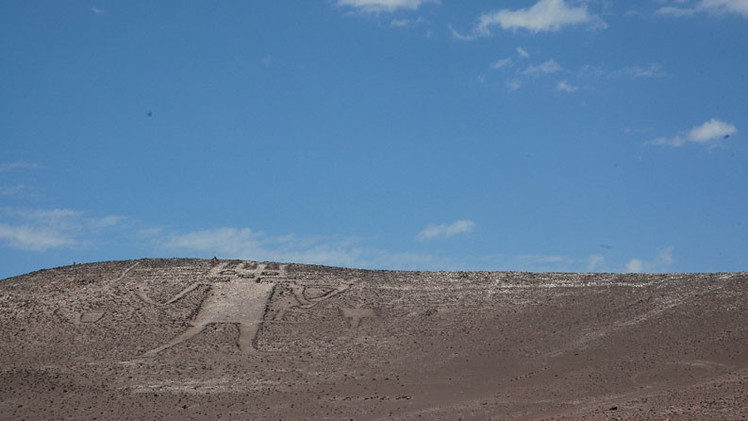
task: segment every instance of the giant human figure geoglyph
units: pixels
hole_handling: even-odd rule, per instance
[[[165,344],[146,352],[143,356],[152,357],[166,349],[188,340],[203,331],[209,323],[227,323],[236,324],[239,329],[239,347],[242,353],[249,354],[257,353],[255,342],[256,336],[261,324],[265,321],[267,304],[280,284],[290,289],[295,302],[286,304],[275,316],[275,320],[281,319],[286,311],[293,309],[308,309],[323,301],[346,291],[349,285],[339,286],[317,297],[309,298],[304,295],[305,287],[287,279],[282,268],[277,271],[266,270],[266,265],[252,262],[228,263],[224,261],[211,269],[207,280],[193,283],[164,304],[155,303],[142,290],[138,294],[142,300],[155,305],[167,305],[175,302],[202,285],[207,285],[209,290],[193,320],[189,321],[190,327]]]

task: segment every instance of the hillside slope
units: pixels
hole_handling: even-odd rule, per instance
[[[357,419],[466,419],[745,419],[748,415],[748,274],[541,274],[502,272],[415,272],[369,271],[295,264],[185,259],[148,259],[86,264],[40,271],[0,281],[0,419]]]

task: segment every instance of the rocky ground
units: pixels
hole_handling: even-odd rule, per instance
[[[748,274],[541,274],[506,272],[405,272],[356,270],[307,265],[212,260],[148,259],[67,266],[0,280],[0,419],[176,419],[481,420],[748,419]]]

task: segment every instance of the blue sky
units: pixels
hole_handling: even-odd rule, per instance
[[[71,263],[149,257],[214,257],[288,261],[368,268],[413,269],[652,272],[744,271],[748,257],[748,0],[514,0],[498,1],[356,0],[151,2],[74,1],[3,2],[0,6],[0,278]]]

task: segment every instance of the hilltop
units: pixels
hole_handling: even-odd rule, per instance
[[[84,264],[44,270],[0,281],[0,419],[351,419],[452,420],[461,419],[745,419],[748,415],[748,273],[683,274],[576,274],[500,272],[411,272],[359,270],[309,265],[229,260],[145,259]]]

